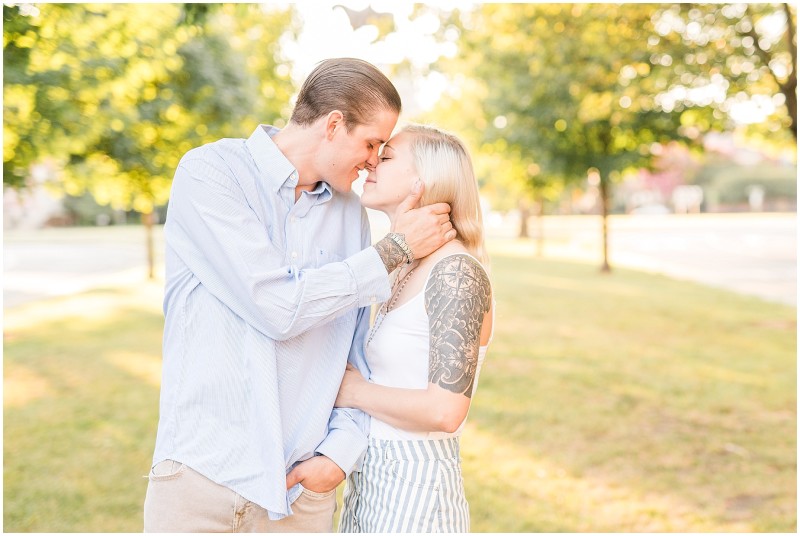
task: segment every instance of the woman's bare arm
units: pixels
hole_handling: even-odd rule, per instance
[[[491,304],[491,288],[487,275],[478,262],[468,255],[458,254],[441,259],[433,268],[425,292],[425,306],[429,319],[430,341],[428,389],[405,389],[388,387],[366,382],[357,371],[347,370],[336,405],[342,407],[356,407],[393,426],[412,431],[438,431],[453,432],[458,428],[468,412],[476,376],[482,324]]]

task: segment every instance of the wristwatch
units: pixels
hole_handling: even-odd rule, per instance
[[[405,255],[407,260],[407,264],[413,263],[414,258],[413,253],[408,245],[405,240],[404,235],[395,232],[391,232],[386,235],[399,246]]]

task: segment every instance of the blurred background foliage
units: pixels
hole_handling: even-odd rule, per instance
[[[154,267],[152,228],[154,208],[167,203],[173,174],[181,156],[191,148],[224,137],[237,137],[252,130],[263,118],[278,117],[285,112],[294,89],[287,67],[281,70],[277,38],[292,29],[289,11],[266,11],[253,4],[60,4],[4,6],[4,11],[4,185],[19,188],[29,184],[32,172],[40,175],[33,180],[69,197],[64,206],[68,214],[80,208],[72,222],[81,223],[93,212],[91,204],[73,199],[88,192],[97,204],[119,211],[136,211],[146,226],[150,275]]]
[[[277,69],[280,62],[277,39],[291,27],[289,12],[265,11],[258,6],[246,4],[207,5],[203,4],[45,4],[25,14],[20,6],[4,5],[4,185],[22,187],[30,176],[32,164],[47,161],[63,192],[77,196],[88,190],[100,204],[147,213],[167,201],[171,179],[180,157],[192,147],[224,137],[239,136],[263,119],[283,114],[295,89],[286,70]]]
[[[433,20],[432,37],[451,51],[423,64],[401,57],[380,66],[396,80],[417,81],[434,74],[447,83],[430,108],[406,106],[405,119],[432,122],[461,134],[471,145],[482,191],[494,210],[521,210],[520,236],[527,235],[527,214],[581,210],[600,214],[631,209],[631,202],[615,199],[613,186],[645,171],[658,174],[667,147],[678,145],[693,165],[667,169],[678,174],[671,185],[696,184],[708,189],[702,209],[740,207],[755,186],[792,204],[793,171],[780,170],[767,177],[718,184],[714,170],[727,163],[708,155],[708,134],[724,133],[784,164],[796,154],[796,9],[792,5],[769,4],[469,4],[463,7],[416,4],[410,14],[413,22]],[[153,222],[149,215],[167,203],[172,174],[181,155],[192,147],[224,137],[244,137],[259,123],[283,124],[300,80],[288,51],[304,27],[296,5],[286,4],[4,4],[4,186],[18,192],[38,183],[69,199],[68,206],[84,206],[73,199],[89,194],[96,203]],[[354,31],[371,30],[373,44],[398,47],[396,17],[370,4],[359,10],[339,4],[331,9],[344,10]],[[594,191],[597,201],[577,209],[574,200]],[[659,175],[644,178],[657,183]]]
[[[704,153],[704,136],[710,132],[738,131],[753,143],[764,142],[774,148],[796,145],[796,12],[786,4],[736,5],[661,4],[486,4],[471,12],[452,12],[440,32],[458,34],[459,54],[438,64],[456,83],[433,115],[439,123],[470,133],[485,191],[495,191],[507,209],[517,202],[522,213],[520,235],[527,236],[526,222],[531,199],[542,216],[547,203],[558,200],[571,187],[588,184],[597,188],[599,211],[605,220],[612,208],[612,185],[643,168],[653,170],[666,146],[677,141],[698,156]],[[773,112],[762,114],[758,123],[740,127],[731,115],[735,103],[766,101]],[[713,202],[734,199],[746,206],[746,192],[756,183],[725,183],[726,193],[710,192]],[[786,169],[778,178],[790,200],[794,172]],[[691,182],[693,177],[684,173],[681,182]]]

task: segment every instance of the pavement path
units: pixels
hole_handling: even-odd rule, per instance
[[[7,308],[45,298],[72,294],[104,286],[114,286],[145,281],[147,277],[146,237],[144,228],[139,226],[116,227],[54,228],[31,231],[8,231],[4,232],[3,255],[3,307]],[[163,250],[162,227],[157,225],[154,229],[156,264],[156,276],[163,279]]]
[[[641,216],[613,216],[610,220],[610,261],[612,265],[649,271],[719,287],[777,302],[797,306],[796,257],[797,245],[796,214],[702,214],[697,215]],[[8,231],[4,232],[3,285],[3,308],[54,296],[70,294],[98,287],[132,283],[146,280],[145,229],[137,226],[96,228],[48,229],[36,231]],[[544,255],[548,257],[600,263],[600,218],[593,216],[550,216],[543,219]],[[502,249],[505,244],[518,243],[514,238],[518,221],[487,217],[487,238],[493,249]],[[163,278],[163,248],[162,227],[155,227],[155,240],[157,277]],[[374,236],[382,236],[389,227],[384,215],[370,213]],[[536,242],[531,241],[527,246],[533,251]],[[531,228],[534,234],[538,232],[535,222]]]
[[[793,214],[716,214],[649,216],[612,216],[609,221],[609,261],[611,265],[663,274],[795,306],[797,302],[797,216]],[[597,216],[557,217],[545,217],[542,232],[545,239],[544,256],[601,263],[601,222]],[[495,230],[496,236],[510,238],[506,230],[517,226],[503,225]],[[531,227],[535,234],[539,232],[535,224]],[[493,236],[490,223],[488,235]]]

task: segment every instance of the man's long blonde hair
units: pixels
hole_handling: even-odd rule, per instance
[[[456,136],[432,126],[410,124],[403,127],[401,131],[412,135],[411,148],[416,170],[425,187],[421,202],[423,206],[440,202],[450,203],[451,208],[450,219],[458,234],[457,237],[471,254],[477,258],[487,269],[489,260],[485,250],[482,214],[477,184],[470,155],[463,142]]]

